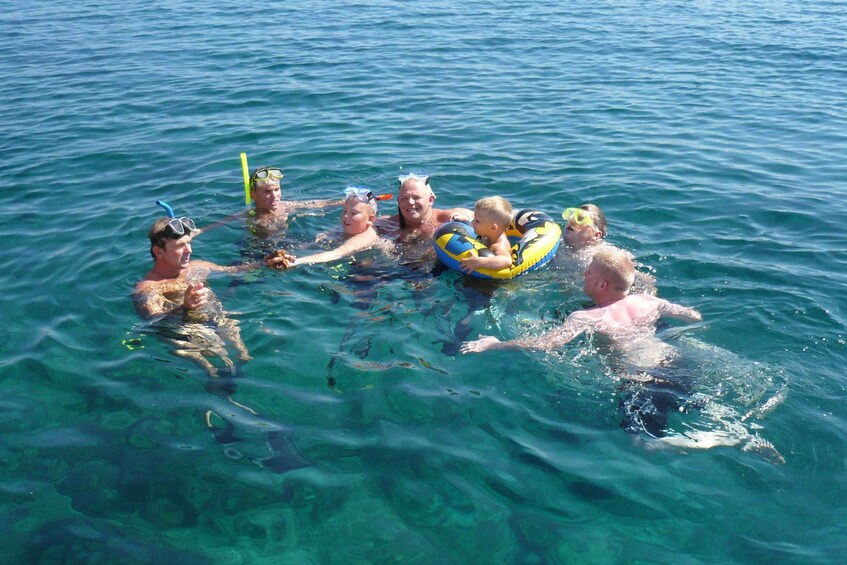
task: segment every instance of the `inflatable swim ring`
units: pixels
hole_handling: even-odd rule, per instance
[[[562,233],[560,227],[545,213],[534,210],[521,210],[514,215],[513,219],[505,233],[510,241],[513,260],[511,267],[499,270],[481,269],[468,273],[472,276],[487,279],[510,279],[543,266],[553,257],[560,243]],[[492,254],[484,244],[480,242],[469,224],[461,222],[450,222],[444,224],[435,234],[434,246],[437,256],[447,267],[461,272],[460,260],[473,255],[485,256]]]

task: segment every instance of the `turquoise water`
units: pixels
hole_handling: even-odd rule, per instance
[[[847,546],[844,395],[847,135],[847,6],[833,2],[436,2],[244,3],[54,1],[8,4],[0,17],[0,113],[2,348],[0,515],[7,539],[0,552],[2,562],[240,563],[397,562],[703,563],[840,561]],[[481,195],[496,194],[552,213],[589,199],[602,207],[610,220],[610,241],[629,250],[655,275],[660,296],[700,309],[704,323],[660,333],[679,350],[696,393],[710,408],[671,415],[674,433],[703,431],[768,441],[786,460],[780,466],[760,451],[729,447],[672,449],[619,428],[620,385],[599,345],[582,338],[553,356],[510,351],[463,357],[446,354],[468,309],[469,335],[515,336],[541,331],[584,303],[574,262],[562,254],[551,268],[496,287],[487,309],[456,273],[430,274],[431,262],[410,249],[401,258],[210,279],[211,286],[239,324],[253,360],[240,365],[231,404],[211,386],[203,369],[172,355],[159,327],[138,320],[128,294],[150,266],[146,234],[161,198],[205,225],[243,208],[239,152],[253,163],[285,168],[284,194],[293,199],[336,197],[351,182],[391,193],[399,173],[427,171],[442,207],[469,206]],[[238,221],[196,239],[194,255],[224,264],[245,260],[263,245]],[[284,241],[290,249],[307,249],[316,234],[337,223],[336,209],[296,216]],[[217,414],[215,434],[203,422],[208,410]]]

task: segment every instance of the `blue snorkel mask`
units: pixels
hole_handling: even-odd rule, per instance
[[[189,217],[182,217],[177,219],[175,214],[170,205],[163,201],[157,199],[156,204],[165,209],[170,220],[168,226],[170,232],[169,236],[174,239],[178,239],[185,235],[190,235],[191,232],[197,230],[195,223]]]

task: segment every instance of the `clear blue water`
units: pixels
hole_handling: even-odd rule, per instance
[[[1,324],[0,329],[0,519],[6,532],[0,562],[164,563],[455,562],[647,563],[834,562],[847,550],[844,398],[847,135],[847,5],[835,2],[398,2],[121,2],[8,2],[0,15]],[[618,428],[619,384],[597,344],[581,339],[554,356],[510,351],[458,357],[443,353],[474,296],[455,272],[429,276],[424,265],[398,265],[388,260],[210,279],[212,287],[238,322],[254,360],[241,365],[232,398],[258,415],[227,402],[210,387],[204,370],[177,356],[134,311],[128,293],[150,266],[146,234],[161,198],[204,225],[243,208],[241,151],[255,164],[277,164],[286,170],[284,193],[294,199],[335,197],[350,182],[390,193],[403,171],[429,172],[441,206],[468,206],[487,193],[554,213],[589,199],[603,207],[610,221],[610,241],[629,250],[657,277],[659,295],[702,310],[703,324],[662,331],[683,357],[696,391],[714,410],[672,415],[671,428],[754,435],[774,444],[785,464],[737,447],[668,449]],[[510,337],[539,331],[584,303],[576,268],[564,257],[549,269],[497,287],[489,308],[469,316],[470,332]],[[236,221],[195,241],[194,256],[226,264],[243,260],[258,243]],[[299,250],[338,219],[330,209],[294,218],[284,244]],[[237,441],[225,444],[203,424],[207,409],[230,421]],[[759,410],[772,397],[783,399],[772,411]]]

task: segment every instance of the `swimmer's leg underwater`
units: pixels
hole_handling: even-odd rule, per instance
[[[462,343],[466,341],[472,330],[471,323],[477,312],[487,309],[490,305],[495,291],[498,286],[498,282],[493,280],[479,279],[467,276],[456,279],[456,287],[464,297],[468,309],[466,314],[458,321],[450,333],[449,337],[443,341],[442,353],[448,356],[457,356]]]
[[[257,430],[262,436],[271,456],[249,455],[245,454],[246,458],[272,471],[280,473],[312,465],[300,452],[294,443],[294,428],[263,417],[253,409],[236,401],[232,397],[238,387],[231,376],[230,378],[211,378],[206,385],[206,390],[227,403],[207,409],[204,415],[204,423],[212,432],[219,443],[229,446],[246,440],[247,436]],[[217,425],[213,418],[216,416],[224,425]]]

